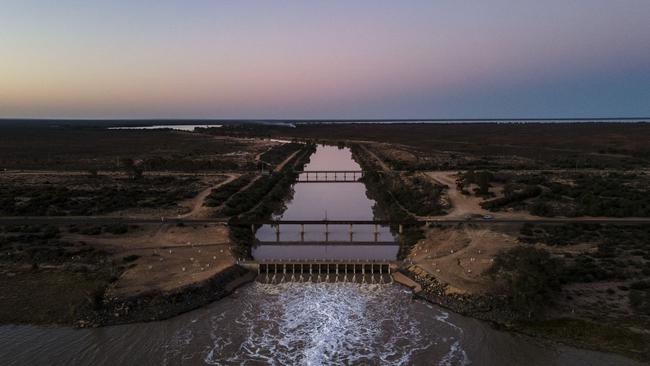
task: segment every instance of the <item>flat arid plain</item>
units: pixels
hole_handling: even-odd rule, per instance
[[[73,343],[67,355],[89,347],[127,349],[143,328],[127,328],[147,322],[149,332],[158,332],[161,324],[176,329],[171,339],[164,337],[145,347],[143,362],[174,362],[186,356],[199,362],[228,358],[232,364],[266,357],[305,362],[296,347],[316,347],[305,333],[293,347],[270,354],[273,342],[254,350],[255,335],[270,333],[287,340],[292,331],[281,322],[265,330],[261,324],[287,317],[299,323],[293,331],[325,332],[328,338],[344,334],[322,329],[343,321],[379,321],[379,313],[394,318],[388,327],[404,336],[393,351],[368,344],[362,363],[379,357],[397,363],[419,363],[431,357],[447,358],[456,363],[482,359],[491,364],[515,364],[534,353],[532,364],[633,364],[650,360],[650,150],[650,126],[646,123],[592,123],[354,124],[276,124],[232,123],[189,131],[173,129],[107,129],[107,125],[42,123],[20,125],[8,123],[0,128],[0,319],[3,335],[30,342],[37,336],[59,337]],[[366,308],[356,315],[340,302],[390,297],[385,309]],[[336,321],[318,319],[319,312],[302,314],[311,303],[291,306],[294,294],[304,301],[310,293]],[[108,330],[117,343],[85,345],[95,328]],[[86,351],[80,359],[59,355],[56,361],[103,362],[95,353]],[[223,329],[202,344],[205,321]],[[16,362],[43,360],[43,352],[14,355]],[[521,348],[505,363],[500,363],[497,354],[515,346]],[[184,331],[194,334],[185,346],[178,344]],[[379,334],[380,345],[396,342]],[[224,323],[233,318],[246,329]],[[33,342],[46,349],[59,345]],[[175,352],[156,354],[175,345]],[[490,351],[481,349],[489,337]]]

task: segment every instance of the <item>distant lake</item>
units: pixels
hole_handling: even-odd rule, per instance
[[[183,131],[193,131],[197,128],[217,128],[222,127],[222,125],[210,124],[208,125],[164,125],[142,126],[115,127],[109,127],[108,129],[114,130],[118,130],[122,129],[127,130],[139,130],[162,129],[169,129]]]

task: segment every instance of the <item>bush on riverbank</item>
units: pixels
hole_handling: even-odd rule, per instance
[[[299,143],[286,143],[274,146],[260,156],[260,160],[271,165],[273,167],[281,163],[288,157],[292,154],[304,147],[304,145]]]
[[[204,206],[211,207],[216,207],[220,206],[236,193],[248,184],[250,183],[253,178],[253,174],[245,174],[235,179],[229,183],[212,190],[210,194],[206,198],[204,202]]]
[[[559,291],[562,272],[562,266],[560,261],[550,256],[547,251],[531,247],[517,247],[501,253],[495,257],[493,265],[485,272],[491,277],[505,282],[504,291],[511,301],[513,309],[529,318],[538,317],[542,315],[549,300],[553,298]]]
[[[588,224],[544,225],[535,225],[529,224],[522,227],[519,241],[530,244],[541,243],[549,246],[560,247],[582,244],[591,244],[596,250],[585,250],[579,253],[570,253],[564,257],[565,267],[563,281],[567,283],[605,281],[615,281],[641,279],[650,277],[650,270],[647,266],[650,256],[650,227],[646,225],[610,225]]]
[[[413,225],[405,225],[403,233],[399,237],[400,246],[398,254],[398,258],[402,259],[408,256],[412,248],[420,239],[424,238],[424,233],[421,227],[415,224],[416,219],[412,214],[404,210],[395,197],[392,191],[388,189],[391,185],[387,180],[387,173],[381,172],[374,158],[369,156],[362,148],[357,145],[352,145],[351,148],[353,158],[362,168],[366,172],[361,180],[366,186],[369,197],[378,203],[374,213],[381,219],[387,219],[392,221],[413,222]],[[396,232],[398,227],[391,227],[391,231]]]
[[[535,215],[547,217],[562,216],[570,217],[587,216],[628,217],[650,217],[650,195],[648,189],[650,181],[644,174],[611,172],[607,174],[597,173],[579,173],[565,172],[559,173],[543,172],[535,174],[523,173],[505,173],[501,172],[493,175],[488,182],[502,183],[504,196],[483,202],[481,206],[486,209],[496,211],[508,209],[527,210]]]
[[[250,225],[238,225],[237,222],[257,221],[269,218],[272,213],[281,211],[287,196],[291,194],[291,188],[299,176],[296,171],[302,170],[309,160],[310,155],[315,152],[316,146],[312,144],[304,145],[302,151],[279,172],[275,172],[268,176],[263,176],[244,191],[238,193],[228,200],[220,214],[229,216],[230,237],[237,249],[237,255],[244,257],[249,257],[255,239]]]

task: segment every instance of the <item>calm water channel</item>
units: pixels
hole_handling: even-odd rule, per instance
[[[232,296],[202,308],[165,321],[81,330],[64,327],[0,326],[0,360],[3,365],[331,365],[353,364],[358,365],[541,365],[634,365],[638,364],[618,356],[564,347],[543,346],[533,339],[494,330],[485,323],[458,315],[421,301],[413,300],[410,291],[392,284],[331,283],[254,283],[241,288]],[[331,219],[373,219],[373,202],[366,197],[364,185],[355,183],[295,184],[293,198],[282,215],[282,219],[323,219],[325,214]],[[305,247],[301,244],[292,243],[287,245],[265,244],[254,249],[256,258],[268,259],[337,258],[394,259],[398,248],[391,245],[326,245]],[[307,169],[314,170],[358,170],[348,150],[334,147],[319,147]],[[354,228],[354,240],[374,241],[374,227]],[[332,240],[349,240],[348,227],[330,228]],[[257,236],[261,241],[276,240],[276,235],[271,227],[259,229]],[[281,231],[281,241],[299,241],[297,228]],[[322,231],[312,227],[306,234],[306,240],[323,240]],[[377,241],[391,242],[395,239],[387,228],[382,228]]]
[[[271,242],[271,244],[261,244],[253,249],[253,257],[259,260],[282,259],[348,259],[395,260],[398,250],[394,236],[387,227],[379,227],[377,231],[373,225],[353,225],[351,238],[349,225],[329,225],[326,234],[325,225],[305,225],[303,238],[301,238],[299,225],[281,225],[279,238],[273,226],[265,225],[258,230],[256,236],[261,242]],[[273,218],[280,220],[372,220],[377,217],[375,210],[375,202],[367,197],[364,183],[298,183],[293,186],[293,197],[287,203],[283,213]],[[353,159],[349,149],[332,146],[319,146],[305,167],[305,171],[360,171],[360,167]],[[307,242],[321,242],[317,245],[301,244],[301,239]],[[355,246],[354,242],[364,242]],[[353,243],[345,244],[352,239]],[[333,241],[337,244],[326,244]]]

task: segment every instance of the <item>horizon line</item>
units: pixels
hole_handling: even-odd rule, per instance
[[[44,118],[22,117],[17,118],[9,117],[0,117],[0,122],[11,121],[76,121],[80,122],[87,121],[167,121],[171,122],[178,121],[204,121],[227,122],[332,122],[380,122],[393,121],[397,122],[438,121],[543,121],[596,121],[619,120],[650,120],[650,116],[643,117],[540,117],[536,117],[530,118],[526,117],[490,118],[212,118],[200,118],[188,117],[170,118],[166,117],[160,118],[155,117],[137,118],[122,117],[120,118],[81,118],[77,117],[71,118],[64,117],[50,118]]]

